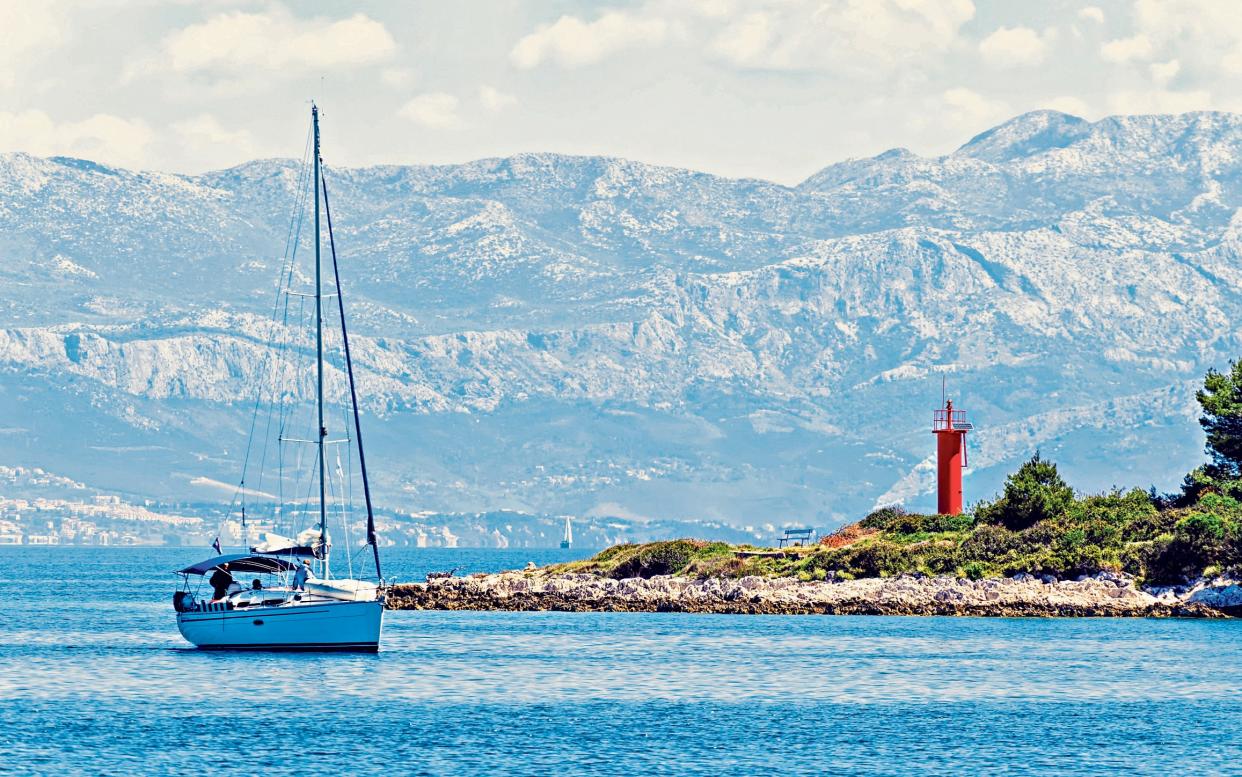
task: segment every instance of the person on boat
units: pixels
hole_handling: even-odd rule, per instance
[[[261,579],[255,578],[252,582],[252,590],[262,590],[263,587]]]
[[[213,589],[213,599],[218,600],[223,598],[228,594],[230,586],[234,583],[234,579],[232,575],[228,570],[228,563],[223,563],[217,567],[215,571],[210,577],[209,582]]]
[[[304,590],[306,581],[314,578],[314,576],[309,559],[303,559],[302,564],[298,569],[294,576],[292,586],[293,590]]]

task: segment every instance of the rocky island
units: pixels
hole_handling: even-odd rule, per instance
[[[1117,489],[1104,494],[1078,495],[1062,478],[1055,464],[1036,454],[1006,479],[1002,494],[961,514],[916,514],[895,506],[881,508],[808,546],[776,549],[686,539],[614,546],[587,560],[519,571],[441,578],[392,588],[388,604],[396,609],[443,609],[696,612],[717,613],[1056,616],[1227,616],[1242,613],[1242,460],[1242,360],[1224,374],[1209,370],[1198,396],[1211,461],[1187,474],[1179,493]]]
[[[1020,573],[1011,577],[978,579],[913,573],[860,579],[802,580],[797,577],[747,575],[739,578],[700,577],[683,574],[618,578],[552,568],[436,579],[392,588],[388,606],[399,609],[613,612],[672,612],[750,614],[857,614],[886,615],[1225,617],[1242,613],[1242,583],[1228,578],[1196,580],[1187,585],[1145,588],[1125,573],[1100,573],[1071,581]],[[665,543],[632,547],[640,553]]]

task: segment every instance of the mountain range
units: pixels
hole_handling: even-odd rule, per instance
[[[410,513],[509,510],[532,514],[717,523],[735,527],[807,525],[826,530],[881,504],[934,507],[931,414],[945,390],[976,426],[968,438],[967,502],[990,498],[1015,465],[1039,449],[1081,490],[1134,485],[1171,490],[1203,457],[1193,392],[1204,371],[1240,354],[1242,116],[1225,113],[1111,117],[1096,122],[1045,110],[1018,116],[943,156],[923,157],[902,149],[834,164],[792,187],[601,157],[531,154],[452,165],[326,168],[377,502]],[[277,292],[292,233],[302,261],[308,256],[307,228],[291,216],[300,191],[301,162],[265,159],[202,175],[134,172],[79,159],[0,156],[0,465],[38,467],[103,492],[168,502],[228,501],[245,450],[258,386],[270,379],[272,314],[305,318],[304,297],[286,306]],[[286,376],[293,395],[311,388],[305,374]],[[306,343],[284,334],[284,348]]]

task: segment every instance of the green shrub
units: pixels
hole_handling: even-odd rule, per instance
[[[1080,575],[1092,575],[1104,570],[1116,570],[1121,568],[1117,551],[1110,552],[1100,546],[1087,542],[1084,536],[1081,541],[1063,543],[1052,551],[1044,562],[1046,571],[1051,571],[1063,577],[1072,577]]]
[[[1165,584],[1178,583],[1199,576],[1209,567],[1228,568],[1239,560],[1236,528],[1215,514],[1194,512],[1177,522],[1172,535],[1154,540],[1150,549],[1139,555],[1131,553],[1126,562],[1142,565],[1145,578],[1154,583]]]
[[[912,555],[905,549],[889,542],[880,541],[857,547],[847,548],[841,559],[846,571],[858,577],[885,577],[911,570]]]
[[[1175,501],[1175,506],[1186,507],[1195,505],[1205,496],[1212,494],[1226,495],[1236,500],[1242,499],[1242,479],[1225,469],[1210,464],[1196,468],[1186,475],[1182,484],[1180,497]]]
[[[1076,530],[1081,532],[1085,543],[1107,548],[1111,547],[1120,548],[1122,544],[1122,527],[1104,520],[1095,519],[1087,521],[1079,525]]]
[[[877,509],[873,511],[860,521],[858,525],[863,529],[886,530],[891,522],[895,519],[907,515],[907,512],[899,505],[889,505]]]
[[[976,527],[972,533],[961,543],[961,554],[965,560],[990,561],[1003,556],[1011,551],[1019,550],[1022,544],[1020,538],[1013,532],[1003,527],[985,524]]]
[[[972,561],[962,565],[962,576],[972,580],[979,580],[987,576],[988,568],[984,563],[976,561]]]
[[[813,575],[819,572],[839,572],[848,568],[848,562],[844,559],[850,552],[850,548],[843,548],[814,553],[801,561],[800,565],[802,569]]]
[[[932,575],[943,575],[952,574],[962,563],[962,553],[956,544],[934,544],[919,549],[917,556],[918,567]]]
[[[921,514],[908,512],[899,506],[888,506],[876,510],[869,514],[858,524],[861,528],[879,530],[898,535],[912,535],[967,531],[973,526],[974,520],[970,515]]]
[[[688,565],[698,552],[709,546],[705,543],[682,539],[639,546],[635,546],[637,550],[622,558],[612,570],[610,576],[616,579],[635,577],[649,578],[658,575],[668,575],[680,571]]]
[[[1159,561],[1171,541],[1171,537],[1166,537],[1133,543],[1123,550],[1120,557],[1122,570],[1147,582],[1163,583],[1167,581],[1158,575]]]
[[[1236,498],[1226,493],[1205,493],[1196,506],[1202,511],[1214,513],[1235,522],[1242,517],[1242,503]]]
[[[1203,561],[1203,565],[1225,563],[1229,562],[1231,525],[1214,513],[1193,513],[1177,523],[1174,533],[1174,543],[1183,545],[1187,556]]]
[[[1183,516],[1184,512],[1172,509],[1157,511],[1150,515],[1138,517],[1121,528],[1121,541],[1126,542],[1144,542],[1152,540],[1162,535],[1169,534],[1173,531],[1178,520]]]
[[[921,534],[927,531],[924,525],[924,516],[919,514],[909,513],[904,513],[894,517],[888,522],[884,528],[885,531],[892,534],[907,535]]]
[[[614,545],[601,551],[590,559],[591,562],[600,563],[609,562],[633,549],[635,546],[630,543],[625,543]]]
[[[970,530],[974,524],[974,518],[967,514],[950,515],[945,513],[923,516],[922,526],[923,531],[932,533],[961,532]]]
[[[995,502],[980,508],[977,514],[981,521],[1000,525],[1015,531],[1027,528],[1040,521],[1060,516],[1070,508],[1074,501],[1073,491],[1061,478],[1054,463],[1044,460],[1037,453],[1007,479],[1002,496]]]
[[[1149,494],[1139,489],[1133,489],[1124,493],[1116,491],[1106,494],[1085,497],[1071,504],[1067,512],[1070,519],[1077,522],[1100,521],[1117,526],[1124,526],[1138,520],[1149,519],[1158,512]]]
[[[1018,533],[1018,539],[1021,544],[1022,551],[1026,553],[1036,552],[1042,549],[1051,548],[1064,530],[1064,526],[1053,521],[1042,521]]]

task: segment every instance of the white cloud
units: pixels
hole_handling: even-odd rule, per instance
[[[727,60],[741,64],[759,62],[765,55],[775,38],[774,22],[769,14],[757,12],[746,15],[730,24],[718,34],[712,44],[712,50]]]
[[[511,95],[502,92],[488,85],[482,85],[479,90],[479,100],[485,109],[492,112],[498,112],[517,103],[517,99]]]
[[[642,16],[623,12],[609,11],[590,23],[574,16],[562,16],[553,24],[543,26],[520,39],[510,53],[510,59],[518,68],[529,69],[550,61],[564,68],[573,68],[597,63],[614,54],[629,48],[657,45],[663,42],[668,33],[668,24],[663,18]]]
[[[1132,37],[1112,40],[1102,45],[1100,50],[1101,58],[1108,62],[1119,63],[1147,60],[1152,56],[1154,48],[1149,38],[1144,34],[1139,34]]]
[[[1093,22],[1100,24],[1104,23],[1105,17],[1103,10],[1097,6],[1087,6],[1080,9],[1077,14],[1080,19]]]
[[[1153,82],[1163,88],[1177,75],[1180,70],[1180,63],[1177,59],[1173,59],[1166,62],[1160,63],[1152,63],[1149,68]]]
[[[1219,63],[1220,70],[1226,74],[1232,76],[1242,76],[1242,46],[1239,47],[1223,55]]]
[[[40,156],[64,155],[84,158],[127,167],[138,167],[145,163],[145,152],[153,137],[153,132],[142,120],[131,120],[108,114],[95,114],[83,120],[57,123],[44,111],[28,110],[18,113],[0,112],[0,149],[26,152]]]
[[[209,146],[229,147],[236,155],[248,156],[254,153],[254,139],[250,132],[244,129],[236,130],[226,129],[215,116],[208,114],[201,114],[187,119],[172,123],[170,127],[182,141],[198,147]]]
[[[778,70],[833,70],[868,76],[880,71],[887,73],[903,62],[925,60],[928,55],[948,50],[956,43],[961,27],[975,15],[972,0],[883,0],[824,2],[767,0],[745,6],[752,11],[734,18],[712,36],[709,49],[727,62],[743,68]]]
[[[1117,63],[1153,63],[1146,70],[1155,90],[1162,91],[1175,76],[1185,90],[1178,92],[1162,92],[1167,96],[1151,98],[1155,105],[1177,104],[1189,97],[1168,97],[1168,95],[1201,95],[1213,92],[1236,93],[1236,84],[1221,83],[1221,78],[1242,76],[1242,14],[1235,3],[1216,0],[1136,0],[1134,7],[1134,27],[1132,36],[1107,42],[1101,49],[1101,56],[1105,61]]]
[[[1001,27],[983,39],[979,45],[980,54],[988,64],[999,67],[1014,67],[1038,65],[1045,60],[1047,46],[1044,39],[1035,31],[1026,27]]]
[[[1111,95],[1109,99],[1110,110],[1114,113],[1123,114],[1172,114],[1203,110],[1211,110],[1216,107],[1210,93],[1204,90],[1198,90],[1181,92],[1157,90],[1126,90]]]
[[[398,110],[399,115],[416,123],[431,128],[448,128],[459,126],[461,122],[457,112],[459,101],[457,97],[450,94],[437,92],[418,95],[409,101]]]
[[[1071,96],[1058,96],[1042,103],[1041,107],[1085,118],[1091,116],[1093,112],[1088,104],[1083,100],[1077,97]]]
[[[399,88],[407,87],[414,81],[415,75],[413,70],[409,68],[394,67],[396,68],[386,68],[381,71],[380,76],[382,82],[390,87]]]
[[[263,13],[233,11],[216,15],[206,21],[177,30],[164,37],[157,54],[131,62],[125,74],[126,78],[157,73],[166,70],[181,74],[203,72],[231,76],[242,76],[255,72],[294,75],[300,69],[314,68],[318,71],[326,68],[365,64],[380,61],[390,56],[396,48],[395,42],[383,24],[361,14],[338,20],[319,18],[300,20],[278,5]]]
[[[968,88],[956,87],[944,91],[940,98],[941,106],[949,123],[968,129],[982,129],[1013,115],[1008,104],[1004,101],[990,99]]]
[[[169,132],[163,135],[163,146],[174,144],[178,152],[192,157],[194,161],[194,170],[217,169],[240,163],[257,157],[288,155],[288,148],[261,147],[249,130],[225,127],[213,114],[204,113],[174,122],[169,125]]]
[[[696,4],[651,0],[633,11],[607,11],[590,21],[569,14],[521,38],[509,54],[516,67],[527,69],[549,62],[568,68],[594,64],[626,49],[678,44],[709,53],[719,61],[742,69],[843,71],[868,76],[879,70],[886,74],[902,63],[921,60],[955,46],[961,27],[975,15],[972,0],[752,0],[743,4],[718,0]]]
[[[31,53],[56,47],[65,41],[64,23],[54,4],[41,0],[6,0],[0,4],[0,29],[3,33],[3,43],[0,47],[0,88],[14,85],[18,79],[18,69],[24,64]]]
[[[1181,66],[1179,73],[1191,79],[1214,80],[1223,71],[1229,75],[1242,75],[1242,16],[1236,3],[1216,0],[1137,0],[1135,6],[1136,30],[1151,42],[1154,56],[1148,58],[1179,59]]]

